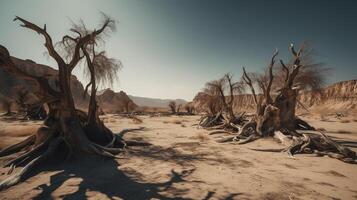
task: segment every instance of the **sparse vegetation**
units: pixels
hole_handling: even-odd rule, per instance
[[[187,114],[192,115],[194,111],[194,106],[189,103],[185,105],[184,108],[186,110]]]
[[[244,116],[244,112],[239,115],[234,114],[233,107],[234,100],[236,94],[242,93],[243,86],[242,82],[238,81],[233,81],[233,75],[228,73],[224,75],[221,79],[216,80],[206,83],[206,88],[205,86],[204,92],[206,96],[207,101],[206,106],[208,110],[207,114],[202,117],[199,123],[199,126],[210,129],[224,129],[234,131],[238,131],[237,125],[241,124],[245,121]],[[226,93],[228,93],[228,97],[227,98]]]
[[[333,199],[357,199],[357,71],[355,67],[357,37],[357,0],[327,1],[188,1],[54,1],[36,0],[32,1],[4,1],[0,3],[1,20],[0,45],[0,199],[118,199],[209,200],[260,199],[264,200]],[[312,39],[321,50],[321,56],[307,43],[297,46],[286,41],[300,42],[305,39]],[[16,12],[27,17],[12,16]],[[314,59],[325,59],[326,64]],[[84,17],[74,21],[71,17]],[[117,24],[119,33],[115,34]]]
[[[170,101],[168,105],[170,109],[172,114],[175,114],[176,112],[176,106],[177,108],[176,103],[175,101]]]

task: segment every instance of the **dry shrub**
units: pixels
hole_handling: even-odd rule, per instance
[[[357,119],[353,119],[353,122],[357,122]]]
[[[168,124],[169,122],[170,121],[165,121],[167,120],[163,121],[164,124]]]
[[[344,119],[345,120],[341,120],[340,123],[350,123],[350,120]]]
[[[186,127],[186,125],[185,124],[181,124],[181,127]]]

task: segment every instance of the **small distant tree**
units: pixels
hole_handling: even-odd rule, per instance
[[[174,101],[170,101],[168,104],[168,105],[170,109],[172,114],[175,114],[176,112],[176,102]]]

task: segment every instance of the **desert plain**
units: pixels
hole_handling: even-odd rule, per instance
[[[204,200],[215,199],[357,199],[357,180],[356,165],[346,163],[327,157],[317,157],[310,154],[299,154],[292,157],[280,152],[259,152],[251,149],[260,148],[267,148],[278,149],[283,146],[272,138],[261,139],[244,145],[239,145],[232,143],[218,143],[215,141],[228,135],[225,134],[209,135],[210,131],[196,127],[201,116],[139,116],[141,123],[128,118],[113,114],[101,115],[105,124],[115,133],[127,128],[145,127],[142,131],[131,132],[124,135],[124,139],[147,142],[151,146],[129,147],[114,160],[95,157],[74,158],[71,162],[56,162],[48,164],[47,170],[40,170],[24,182],[1,192],[1,199],[200,199]],[[339,118],[333,115],[322,118],[318,115],[308,114],[301,117],[317,128],[322,128],[332,138],[355,151],[357,150],[357,120],[351,116]],[[19,120],[2,117],[0,125],[0,148],[19,142],[35,132],[41,125],[42,121]],[[1,180],[8,176],[6,168],[1,170]],[[9,157],[1,158],[1,163],[5,162]]]

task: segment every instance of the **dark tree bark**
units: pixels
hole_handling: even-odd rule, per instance
[[[64,60],[54,48],[51,37],[46,31],[46,25],[42,28],[30,22],[19,17],[14,18],[21,22],[21,26],[34,31],[41,35],[45,38],[45,46],[50,56],[56,61],[58,66],[57,87],[55,88],[49,84],[49,77],[32,75],[18,68],[12,61],[9,53],[5,47],[0,46],[0,64],[3,69],[17,77],[33,81],[39,85],[41,101],[49,106],[49,113],[42,126],[35,134],[24,141],[4,149],[0,151],[0,156],[6,156],[15,153],[19,153],[19,156],[9,161],[5,166],[11,166],[10,173],[17,167],[24,166],[21,171],[12,175],[0,183],[0,190],[16,184],[24,180],[34,168],[38,168],[44,162],[51,158],[56,159],[53,153],[58,152],[68,158],[74,155],[81,155],[84,153],[93,154],[113,159],[115,154],[122,152],[122,148],[127,145],[120,135],[113,134],[100,120],[97,114],[97,107],[95,98],[96,88],[95,78],[92,62],[87,62],[91,73],[92,90],[91,95],[90,106],[87,113],[76,110],[70,84],[71,73],[74,68],[83,57],[83,53],[88,60],[85,49],[86,45],[90,43],[94,44],[97,36],[103,33],[105,30],[113,21],[108,18],[98,30],[95,30],[84,35],[78,32],[78,36],[75,38],[67,36],[63,38],[69,38],[75,42],[73,53],[70,61],[66,63]]]
[[[340,159],[345,162],[356,163],[356,153],[347,148],[342,146],[335,142],[323,133],[317,131],[305,121],[297,117],[295,112],[299,88],[294,84],[295,79],[299,73],[299,71],[303,66],[301,62],[302,47],[296,52],[292,44],[290,50],[293,56],[293,60],[292,67],[287,67],[281,59],[280,62],[286,73],[286,78],[275,99],[271,98],[270,92],[274,76],[272,71],[278,51],[276,51],[272,57],[270,65],[268,67],[268,80],[265,84],[263,80],[256,80],[263,93],[263,101],[258,101],[252,81],[243,67],[243,79],[251,90],[257,109],[256,113],[252,120],[245,124],[240,130],[237,136],[231,139],[240,143],[245,143],[253,141],[261,137],[272,136],[276,137],[284,144],[289,144],[285,151],[292,155],[296,153],[314,153],[321,154]],[[301,132],[301,130],[307,130],[315,132],[310,134]]]

